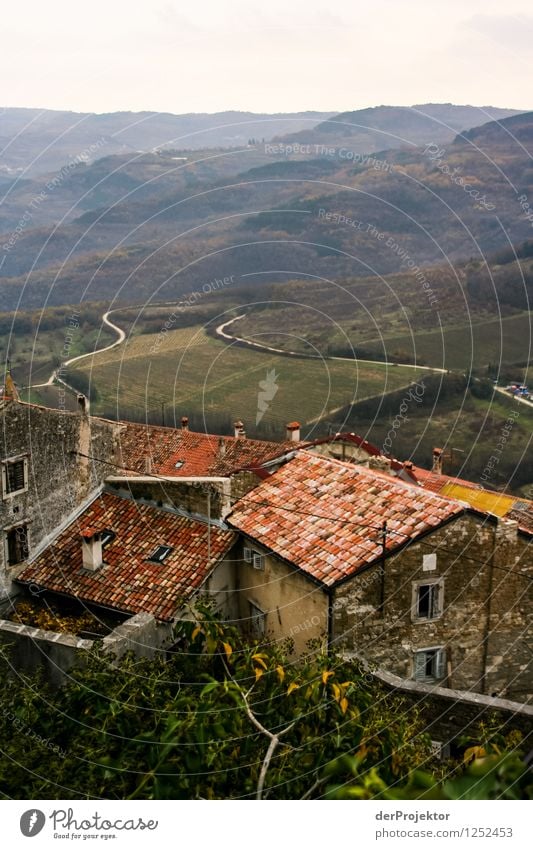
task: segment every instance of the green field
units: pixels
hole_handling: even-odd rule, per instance
[[[518,315],[496,319],[430,332],[425,331],[417,332],[414,339],[408,336],[384,336],[387,351],[404,349],[419,362],[452,370],[462,370],[479,369],[491,364],[524,364],[531,360],[533,344],[532,332],[533,328],[531,313],[523,313]],[[377,352],[383,350],[382,343],[377,340],[368,340],[366,347]]]
[[[135,336],[118,348],[83,361],[73,369],[89,377],[98,399],[91,405],[94,414],[115,408],[124,419],[131,411],[157,413],[164,402],[170,419],[172,409],[176,415],[225,415],[245,421],[248,434],[255,434],[260,384],[267,379],[270,392],[260,431],[281,434],[287,421],[297,419],[303,423],[329,420],[335,411],[352,403],[408,385],[421,376],[420,370],[398,366],[376,365],[285,357],[228,345],[209,337],[201,326],[167,332],[159,348],[157,334]]]
[[[236,332],[246,338],[254,338],[276,347],[309,352],[313,347],[326,354],[348,352],[351,345],[361,356],[463,371],[486,369],[489,364],[528,365],[533,347],[533,314],[503,305],[501,317],[495,304],[469,304],[456,282],[434,270],[437,306],[431,307],[412,281],[400,275],[381,280],[348,281],[340,288],[315,281],[273,285],[269,303],[249,310],[245,318],[235,325]]]
[[[435,401],[426,395],[420,405],[409,404],[406,418],[397,430],[390,431],[397,408],[386,414],[382,413],[377,417],[363,405],[354,409],[344,424],[378,446],[384,446],[388,436],[392,442],[391,453],[401,460],[409,459],[426,468],[431,468],[433,446],[444,449],[444,472],[478,482],[495,489],[505,489],[531,497],[531,485],[533,481],[533,470],[530,460],[533,437],[533,409],[497,392],[490,398],[475,397],[465,383],[465,387],[452,394],[444,394]],[[481,478],[491,457],[495,452],[499,462],[491,469],[488,480]]]

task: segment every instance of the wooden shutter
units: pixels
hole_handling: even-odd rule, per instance
[[[437,651],[435,662],[435,678],[440,679],[444,678],[446,673],[446,649],[441,649]]]
[[[424,680],[426,676],[426,652],[416,652],[414,659],[414,676],[415,680]]]

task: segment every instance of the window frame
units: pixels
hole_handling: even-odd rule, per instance
[[[25,492],[28,490],[29,470],[28,455],[20,455],[12,457],[8,457],[2,460],[2,496],[3,500],[7,500]],[[23,476],[23,486],[17,490],[8,491],[8,483],[9,479],[8,472],[8,467],[20,463],[24,464],[22,472]]]
[[[249,599],[248,601],[249,607],[250,630],[253,635],[257,637],[264,637],[266,633],[266,623],[267,613],[255,602]],[[262,623],[258,629],[257,622]]]
[[[433,646],[414,650],[413,659],[413,680],[423,683],[433,683],[445,680],[447,676],[447,652],[445,646]],[[434,669],[431,675],[419,674],[419,670],[422,666],[416,661],[419,655],[427,655],[430,653],[434,655],[432,662]],[[427,669],[427,659],[423,665]]]
[[[29,526],[27,522],[21,522],[6,529],[4,529],[4,559],[8,568],[13,568],[27,561],[29,557],[30,548],[29,539]],[[21,544],[20,542],[14,544],[20,546],[22,555],[16,562],[11,562],[10,553],[10,545],[9,536],[14,533],[16,534],[20,529],[23,529],[25,533],[25,542]]]
[[[155,548],[147,559],[147,561],[153,564],[162,565],[166,562],[174,550],[174,548],[168,545],[160,544]],[[158,557],[154,557],[160,549],[164,552]]]
[[[260,552],[256,550],[252,549],[252,566],[255,570],[260,571],[264,571],[265,567],[265,556]]]
[[[414,623],[423,623],[434,622],[442,617],[444,608],[444,578],[429,578],[420,580],[414,581],[412,587],[411,618]],[[432,594],[436,594],[436,598],[430,602],[432,615],[422,616],[419,613],[420,591],[424,587],[431,587]]]
[[[243,561],[258,571],[265,571],[265,554],[261,552],[257,549],[246,545],[243,548]]]

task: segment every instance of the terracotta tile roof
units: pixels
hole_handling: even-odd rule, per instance
[[[104,492],[41,553],[17,578],[21,583],[32,583],[52,591],[69,594],[79,599],[130,613],[147,612],[162,620],[170,620],[182,602],[200,587],[218,561],[229,549],[236,537],[234,532],[211,526],[210,537],[211,560],[208,564],[207,525],[197,521]],[[115,537],[104,547],[104,566],[96,572],[87,571],[82,565],[81,529],[113,530]],[[149,562],[148,557],[161,545],[169,546],[173,549],[161,564]]]
[[[385,474],[303,451],[237,502],[227,522],[329,587],[356,572],[360,567],[381,557],[380,528],[385,520],[388,526],[387,549],[391,550],[465,511],[456,501],[439,497]]]
[[[424,489],[468,503],[475,510],[500,517],[517,521],[519,529],[524,533],[533,534],[533,502],[507,493],[502,493],[486,489],[470,481],[443,474],[439,474],[414,466],[412,470],[415,478]]]
[[[130,470],[124,474],[145,474],[147,470],[147,458],[150,458],[150,473],[180,477],[211,476],[228,476],[241,469],[254,467],[277,457],[294,448],[296,443],[286,441],[278,443],[241,437],[220,436],[186,430],[128,423],[122,423],[119,439],[120,443],[119,465]]]

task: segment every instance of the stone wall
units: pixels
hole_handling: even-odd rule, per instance
[[[518,729],[525,737],[530,736],[533,725],[533,705],[436,686],[431,686],[415,681],[402,679],[381,669],[367,669],[371,680],[377,681],[389,691],[404,698],[408,710],[412,705],[420,712],[425,723],[425,729],[432,739],[453,746],[457,744],[459,738],[475,732],[476,727],[480,722],[501,724],[503,733]],[[358,654],[348,653],[345,657],[349,660]]]
[[[230,479],[222,479],[215,481],[190,481],[177,479],[170,481],[162,481],[147,479],[116,477],[112,476],[107,483],[108,489],[153,506],[166,507],[172,509],[179,508],[190,515],[205,518],[209,511],[212,519],[221,519],[228,512],[230,503],[229,499]]]
[[[7,650],[6,656],[9,669],[30,674],[42,670],[48,683],[55,687],[63,683],[69,670],[83,661],[84,654],[93,647],[95,641],[88,639],[81,639],[72,634],[52,632],[6,620],[0,620],[0,646]]]
[[[336,648],[356,650],[379,666],[403,678],[413,678],[415,652],[425,649],[443,648],[447,652],[442,685],[462,690],[470,690],[526,701],[533,691],[533,671],[525,666],[531,651],[531,630],[528,638],[528,612],[531,608],[531,579],[519,573],[523,569],[531,575],[531,549],[526,541],[503,521],[497,524],[466,515],[386,559],[385,564],[376,564],[335,589],[333,603],[333,637]],[[419,620],[413,611],[414,589],[417,583],[441,582],[441,615],[433,619]],[[423,557],[431,553],[437,554],[433,564]]]
[[[10,528],[26,526],[30,553],[46,537],[95,490],[109,472],[109,465],[102,461],[112,461],[115,449],[115,426],[110,422],[90,418],[84,413],[71,413],[13,401],[5,401],[0,411],[1,429],[0,461],[22,456],[27,458],[28,478],[27,491],[0,498],[0,521],[3,539],[0,548],[0,595],[9,592],[12,580],[24,565],[9,567],[7,555],[6,535]]]
[[[159,623],[151,614],[141,613],[132,617],[117,627],[103,639],[102,646],[104,651],[119,659],[126,653],[131,651],[138,657],[153,658],[164,649],[172,644],[172,625],[165,623]]]
[[[151,614],[141,613],[128,619],[102,639],[82,639],[73,634],[53,632],[7,620],[0,620],[0,647],[7,649],[6,655],[8,666],[14,673],[22,672],[32,674],[42,669],[46,679],[52,686],[60,686],[68,676],[69,670],[83,663],[86,653],[98,645],[114,660],[120,659],[125,653],[131,651],[138,657],[153,658],[160,652],[171,645],[173,640],[172,625],[168,623],[159,623]]]

